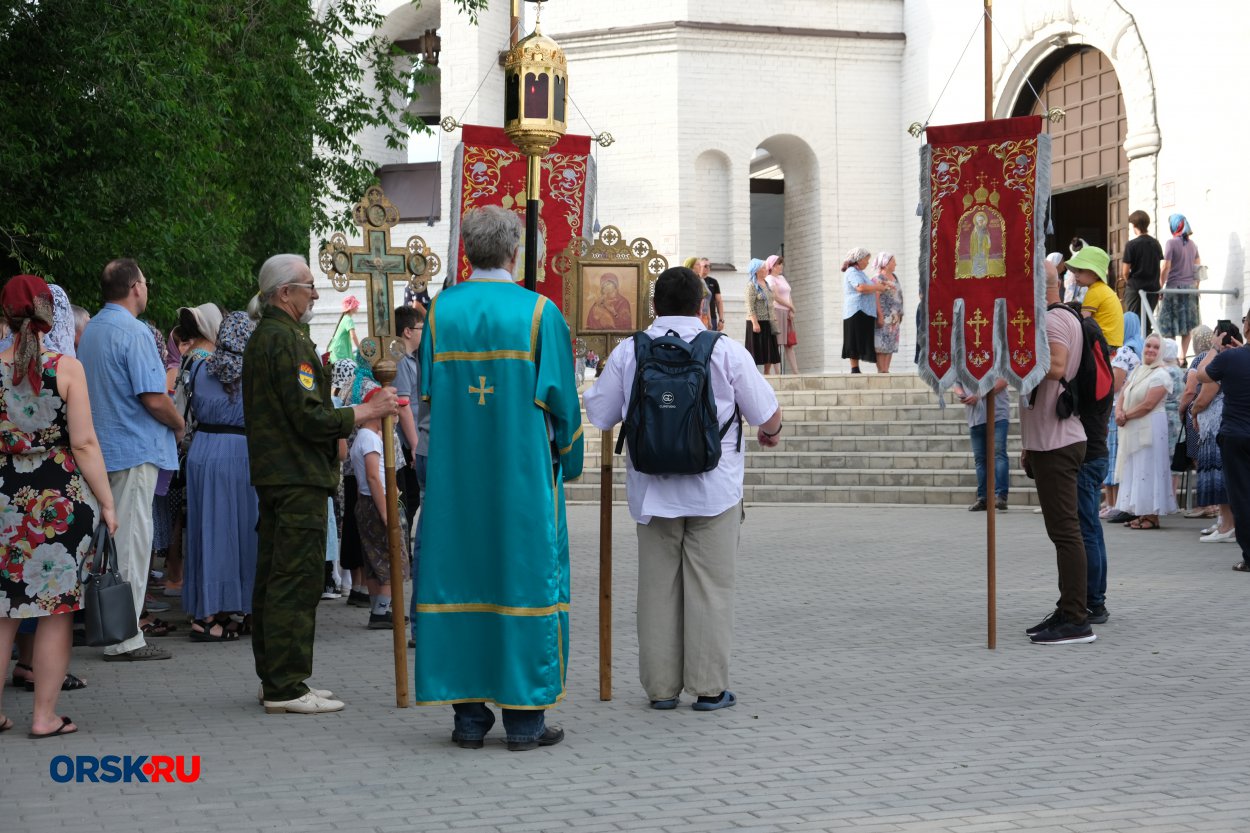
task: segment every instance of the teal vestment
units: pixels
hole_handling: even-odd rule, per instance
[[[582,431],[569,329],[556,304],[509,281],[477,278],[443,290],[432,302],[421,346],[421,393],[430,402],[430,440],[421,552],[415,584],[415,702],[425,705],[491,701],[507,709],[544,709],[562,700],[568,659],[570,582],[568,541],[562,481],[580,476],[583,456]]]

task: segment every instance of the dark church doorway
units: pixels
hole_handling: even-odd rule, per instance
[[[1107,184],[1074,189],[1055,194],[1052,199],[1052,224],[1055,232],[1047,238],[1047,252],[1060,251],[1067,258],[1070,244],[1077,238],[1100,248],[1108,250],[1108,223],[1107,210],[1109,189]]]

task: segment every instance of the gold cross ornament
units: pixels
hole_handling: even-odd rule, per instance
[[[1025,346],[1026,338],[1024,328],[1032,323],[1032,319],[1026,315],[1024,308],[1020,307],[1017,311],[1016,315],[1010,320],[1010,324],[1017,326],[1019,335],[1019,346]]]
[[[479,396],[479,400],[477,404],[482,407],[487,403],[485,398],[487,394],[494,394],[494,386],[486,387],[486,376],[479,376],[479,386],[475,388],[474,386],[470,385],[467,391],[471,394],[475,394]]]
[[[991,322],[984,318],[981,309],[977,307],[972,318],[968,320],[968,324],[974,328],[974,346],[979,348],[981,345],[981,328]]]
[[[948,321],[946,320],[942,311],[940,311],[931,319],[930,327],[936,331],[937,343],[938,348],[943,347],[942,336],[942,329],[950,326]]]

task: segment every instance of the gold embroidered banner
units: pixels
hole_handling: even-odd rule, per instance
[[[552,268],[552,260],[564,251],[572,238],[589,235],[594,189],[593,162],[590,156],[590,137],[569,134],[560,139],[543,160],[539,228],[540,241],[538,291],[562,308],[564,300],[562,276]],[[468,209],[488,205],[499,205],[516,212],[524,222],[527,158],[515,147],[501,128],[465,125],[453,172],[453,193],[457,205],[452,221],[449,263],[456,265],[449,270],[448,284],[467,278],[471,270],[459,234],[459,220]],[[519,262],[524,262],[523,250]]]
[[[1040,116],[926,128],[928,143],[922,148],[921,209],[922,218],[921,277],[920,375],[939,391],[957,382],[984,393],[1001,377],[1028,391],[1044,376],[1050,358],[1042,322],[1045,313],[1044,232],[1050,193],[1050,141]]]

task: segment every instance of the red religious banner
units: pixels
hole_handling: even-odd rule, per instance
[[[540,248],[537,290],[562,308],[564,300],[563,278],[552,266],[553,259],[564,251],[572,238],[589,234],[594,192],[594,173],[588,136],[564,135],[542,160],[541,207],[539,221]],[[464,252],[459,230],[460,219],[469,208],[488,205],[500,205],[515,212],[524,220],[526,196],[527,159],[513,144],[501,128],[465,125],[453,168],[453,194],[458,196],[458,205],[452,217],[450,243],[448,284],[468,278],[471,269]],[[518,262],[524,263],[523,250]]]
[[[956,382],[985,394],[998,378],[1004,378],[1027,392],[1040,382],[1050,362],[1044,327],[1045,300],[1044,235],[1050,192],[1050,141],[1039,115],[925,129],[928,142],[921,150],[921,281],[920,374],[934,389],[943,390]]]

